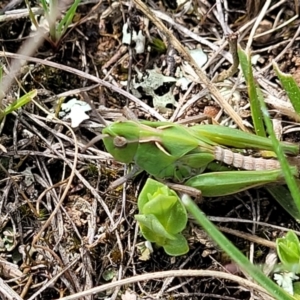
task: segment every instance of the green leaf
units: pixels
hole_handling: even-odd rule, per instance
[[[138,221],[142,235],[149,241],[165,248],[166,253],[173,255],[180,255],[186,253],[188,250],[187,242],[180,232],[186,227],[187,221],[187,214],[185,208],[176,193],[163,184],[152,179],[148,179],[141,192],[138,199],[139,214],[134,217]]]
[[[278,63],[273,62],[273,67],[280,81],[290,100],[295,110],[299,115],[300,113],[300,90],[297,83],[296,82],[292,76],[292,75],[281,72],[277,64]]]
[[[300,249],[299,240],[297,236],[294,231],[290,231],[286,234],[285,239],[289,244],[293,244],[297,245],[298,253],[299,256],[300,254]]]
[[[155,194],[159,189],[166,187],[163,183],[157,181],[150,178],[149,178],[143,188],[138,198],[138,206],[140,213],[141,211],[142,213],[144,205],[150,201],[151,195]],[[173,191],[169,189],[170,193],[170,195],[175,195],[177,194]]]
[[[287,270],[292,271],[299,274],[300,268],[299,264],[300,260],[300,247],[299,240],[295,233],[293,231],[289,231],[286,235],[285,237],[280,238],[276,239],[277,253],[282,263]]]
[[[6,115],[14,111],[15,111],[26,104],[31,101],[31,99],[35,97],[37,94],[37,90],[32,90],[24,95],[20,98],[15,101],[11,104],[7,106],[4,110],[4,115]]]
[[[45,15],[47,16],[49,13],[49,7],[47,2],[45,1],[47,0],[40,0],[40,4],[41,3],[44,10]]]
[[[156,217],[157,216],[151,215],[135,215],[135,219],[138,221],[141,228],[143,234],[145,238],[151,242],[156,242],[156,240],[157,236],[161,238],[161,237],[173,240],[177,239],[172,234],[168,233]]]
[[[242,70],[247,83],[248,90],[250,101],[251,114],[256,134],[259,136],[266,136],[263,120],[262,112],[260,108],[260,99],[263,99],[262,93],[258,86],[255,83],[253,75],[251,62],[249,53],[246,53],[239,45],[238,50],[238,54]]]
[[[81,0],[75,0],[71,7],[69,8],[64,17],[59,23],[56,30],[57,36],[59,40],[61,37],[66,31],[68,27],[71,23],[73,19],[76,12],[78,6]]]
[[[166,253],[171,256],[178,256],[186,254],[189,250],[188,244],[186,238],[181,234],[177,234],[176,236],[176,240],[167,240],[165,245],[163,247]]]
[[[169,233],[174,234],[181,232],[186,226],[187,222],[187,216],[186,211],[184,207],[176,193],[163,184],[156,181],[152,179],[148,179],[144,187],[139,196],[138,200],[138,204],[140,213],[147,215],[148,214],[154,214],[162,225]]]
[[[187,219],[186,215],[186,211],[180,201],[178,201],[178,197],[165,195],[159,195],[147,202],[143,208],[142,213],[146,215],[149,214],[154,214],[160,222],[165,229],[171,234],[175,234],[183,230],[186,226]]]

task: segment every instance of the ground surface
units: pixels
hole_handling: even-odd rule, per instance
[[[211,276],[162,278],[145,280],[108,287],[104,284],[138,275],[171,270],[206,270],[226,272],[234,267],[229,260],[192,221],[184,233],[189,242],[190,250],[187,255],[172,258],[158,248],[148,257],[134,218],[137,211],[137,196],[147,177],[145,172],[123,185],[107,190],[113,182],[124,175],[124,165],[114,161],[106,152],[101,141],[90,147],[87,152],[77,151],[75,145],[81,148],[103,128],[99,115],[109,122],[119,119],[123,114],[122,108],[127,105],[138,118],[151,120],[166,119],[181,121],[193,117],[205,116],[216,124],[237,127],[231,116],[213,98],[194,72],[186,68],[186,60],[170,41],[165,32],[132,2],[108,1],[82,1],[72,25],[60,41],[54,43],[49,36],[37,46],[39,38],[37,31],[32,32],[30,17],[18,15],[27,6],[21,1],[1,1],[0,6],[2,10],[0,29],[1,58],[4,76],[13,74],[10,68],[16,54],[32,48],[26,64],[16,70],[15,78],[10,83],[5,80],[3,105],[7,104],[35,88],[38,96],[21,110],[8,116],[2,123],[0,139],[1,143],[0,198],[0,260],[2,281],[0,291],[4,300],[4,286],[8,289],[7,299],[57,299],[103,285],[103,290],[94,294],[71,299],[263,299],[261,295],[244,287],[237,281],[219,279],[217,275]],[[298,141],[297,117],[285,105],[286,96],[282,92],[270,63],[274,58],[283,71],[291,73],[299,81],[299,19],[293,17],[298,13],[297,1],[271,1],[268,10],[263,10],[268,1],[225,1],[225,7],[217,1],[204,1],[188,0],[185,5],[178,6],[174,0],[149,1],[148,7],[154,9],[153,18],[161,20],[185,48],[204,50],[197,59],[210,80],[231,67],[232,61],[226,37],[232,32],[237,32],[240,45],[245,48],[249,44],[257,60],[254,64],[257,80],[266,95],[270,111],[283,140]],[[256,264],[265,263],[266,256],[274,250],[262,244],[250,242],[245,233],[273,241],[284,233],[282,229],[271,226],[275,225],[298,230],[298,225],[262,188],[230,196],[207,199],[200,206],[208,216],[220,217],[216,225],[236,230],[227,236]],[[213,83],[228,101],[244,125],[250,128],[252,122],[246,87],[237,72],[226,79]],[[72,130],[63,124],[69,124],[71,119],[62,119],[65,123],[49,118],[49,113],[58,113],[62,100],[66,103],[73,98],[95,104],[88,119]],[[139,37],[128,45],[121,39],[130,31]],[[151,72],[169,77],[159,77],[157,86],[147,81]],[[258,16],[262,18],[253,37],[251,31]],[[121,88],[136,97],[130,99],[118,92]],[[186,88],[178,80],[180,76],[190,80]],[[37,1],[28,1],[32,8],[40,7]],[[255,226],[252,221],[265,222],[265,226]],[[111,87],[104,86],[98,78],[110,83]],[[144,88],[143,81],[153,85],[150,89]],[[240,231],[245,238],[236,237],[236,231]],[[139,72],[144,76],[142,80],[136,77]],[[249,220],[243,224],[236,220]],[[134,88],[127,82],[135,82]],[[237,271],[238,276],[245,277]]]

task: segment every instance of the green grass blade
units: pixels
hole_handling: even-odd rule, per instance
[[[57,9],[57,0],[49,0],[49,5],[48,2],[45,0],[40,0],[41,3],[44,10],[45,16],[49,25],[49,30],[50,36],[52,41],[56,42],[56,27]]]
[[[82,0],[76,0],[69,9],[64,17],[59,23],[57,27],[57,32],[60,37],[65,33],[68,27],[71,23],[76,12],[78,6],[81,1]]]
[[[292,75],[281,72],[277,64],[274,61],[273,66],[275,71],[280,81],[290,100],[296,112],[296,113],[300,114],[300,90],[297,83],[296,82],[292,76]]]
[[[284,154],[284,152],[281,146],[280,147],[280,142],[278,141],[274,132],[272,123],[270,119],[269,115],[265,102],[261,99],[260,98],[260,103],[263,114],[265,124],[273,144],[274,150],[280,163],[285,180],[290,191],[293,199],[294,199],[295,205],[299,214],[300,210],[300,192],[298,184],[295,177],[294,177],[292,173],[288,162]]]
[[[238,49],[238,53],[241,66],[243,73],[247,83],[249,96],[250,98],[250,105],[252,118],[256,134],[259,136],[261,136],[265,137],[266,135],[262,115],[262,113],[260,109],[260,98],[262,98],[262,94],[260,90],[256,85],[254,81],[254,79],[252,71],[251,60],[248,59],[248,56],[244,50],[239,46]]]
[[[40,2],[42,5],[44,12],[46,16],[47,17],[49,13],[49,8],[47,3],[46,0],[40,0]]]
[[[248,78],[248,86],[253,84],[252,90],[255,86],[257,97],[253,103],[258,106],[255,108],[260,108],[263,118],[264,123],[268,132],[273,145],[273,149],[276,154],[281,166],[283,175],[288,186],[293,199],[294,199],[294,206],[296,209],[292,216],[297,216],[297,220],[300,212],[300,193],[298,184],[295,178],[292,173],[288,162],[284,154],[284,152],[279,142],[276,137],[274,132],[272,123],[270,119],[268,111],[260,90],[255,84],[254,80],[251,80],[251,76],[253,78],[252,72],[252,68],[250,62],[251,60],[248,54],[248,58],[245,52],[239,47],[239,52],[241,56],[240,60],[241,60],[244,66],[243,68],[244,74],[246,71],[246,65],[248,68],[247,74],[245,74],[245,78]],[[287,202],[279,202],[283,199],[279,196],[277,197],[275,196],[276,200],[283,206],[285,206]],[[284,208],[289,211],[289,207]],[[253,123],[255,117],[253,114]],[[252,113],[252,106],[251,111]]]
[[[247,258],[215,227],[213,223],[208,220],[203,213],[192,200],[189,196],[183,195],[182,199],[183,203],[188,211],[192,214],[199,224],[228,255],[246,272],[273,296],[276,300],[288,300],[295,299],[289,295],[282,289],[266,276],[263,273],[260,269],[251,264]]]
[[[25,0],[26,5],[29,11],[29,16],[32,23],[36,28],[37,30],[39,27],[39,25],[32,10],[28,0]]]
[[[31,99],[37,95],[37,90],[34,90],[27,93],[20,98],[15,101],[11,104],[7,106],[4,110],[4,114],[5,116],[10,113],[17,110],[19,108],[23,106],[29,102],[31,101]]]

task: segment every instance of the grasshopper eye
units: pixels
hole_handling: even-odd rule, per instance
[[[104,144],[107,151],[118,161],[125,163],[129,163],[133,162],[139,146],[139,139],[140,129],[138,124],[131,121],[124,122],[115,122],[111,124],[102,130],[102,134],[107,135],[103,139]]]
[[[122,148],[126,146],[128,143],[127,139],[123,137],[117,136],[113,139],[113,142],[114,146],[118,148]]]

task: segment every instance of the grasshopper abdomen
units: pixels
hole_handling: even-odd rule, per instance
[[[216,160],[239,169],[248,170],[271,170],[280,169],[280,162],[274,159],[258,158],[257,158],[250,156],[245,156],[239,153],[236,153],[229,149],[226,149],[216,146],[214,155]]]

